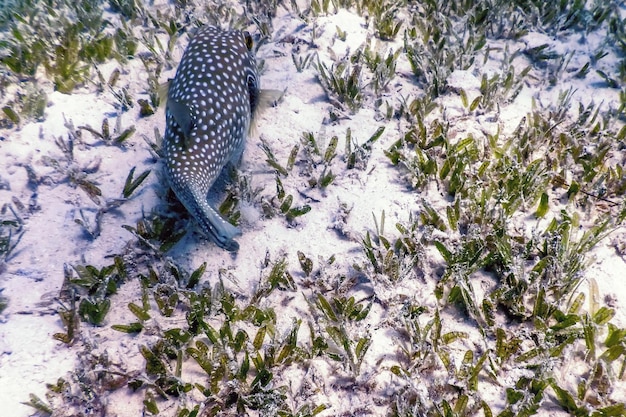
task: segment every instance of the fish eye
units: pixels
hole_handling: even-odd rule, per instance
[[[245,43],[248,50],[252,50],[254,43],[252,37],[249,32],[245,31],[244,33]]]

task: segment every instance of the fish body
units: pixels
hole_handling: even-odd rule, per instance
[[[250,124],[258,104],[260,91],[256,64],[250,34],[240,31],[226,31],[209,26],[199,29],[186,48],[174,78],[169,85],[166,113],[166,127],[163,143],[166,175],[170,185],[177,197],[195,219],[204,234],[219,246],[229,251],[237,251],[240,245],[233,239],[241,234],[240,230],[225,220],[207,201],[208,192],[224,167],[229,162],[238,163],[241,156]]]

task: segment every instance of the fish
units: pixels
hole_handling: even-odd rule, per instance
[[[204,235],[218,246],[230,252],[237,252],[240,244],[234,239],[241,235],[241,230],[224,219],[208,202],[208,194],[224,167],[229,163],[236,165],[240,162],[247,136],[261,100],[261,91],[252,37],[247,31],[225,30],[212,26],[205,26],[198,29],[185,50],[174,77],[169,83],[166,106],[166,128],[163,138],[163,155],[165,162],[165,175],[175,195],[193,217]]]

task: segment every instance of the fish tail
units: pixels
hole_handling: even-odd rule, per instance
[[[241,230],[224,219],[207,201],[206,194],[192,188],[187,190],[180,196],[175,191],[175,193],[187,209],[193,216],[204,234],[218,246],[230,252],[236,252],[239,248],[239,244],[233,239],[241,234]]]

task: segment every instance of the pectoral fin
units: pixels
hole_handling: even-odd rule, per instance
[[[181,103],[175,100],[169,99],[167,102],[167,108],[182,131],[185,139],[185,145],[188,145],[188,141],[192,130],[195,127],[194,118],[189,107],[183,103]]]
[[[164,106],[168,99],[169,88],[171,83],[171,79],[167,81],[160,84],[159,85],[156,92],[159,104],[159,108],[162,108]]]
[[[257,95],[252,98],[252,92],[251,95],[251,104],[253,100],[255,103],[254,107],[251,107],[252,113],[252,119],[249,128],[249,135],[254,135],[257,122],[264,110],[270,107],[276,106],[283,98],[287,90],[282,90],[264,89],[259,91]]]

